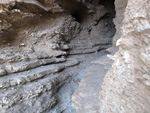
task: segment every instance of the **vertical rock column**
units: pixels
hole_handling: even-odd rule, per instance
[[[123,22],[125,9],[127,5],[128,0],[120,1],[122,0],[115,0],[115,5],[116,15],[114,21],[115,26],[116,24],[116,33],[113,39],[113,45],[116,45],[116,41],[121,37],[121,30],[120,32]]]
[[[114,62],[112,68],[107,74],[104,79],[102,89],[100,93],[101,93],[100,102],[100,112],[103,113],[149,113],[150,109],[149,104],[150,106],[150,89],[149,91],[150,85],[150,43],[149,45],[150,39],[150,1],[148,0],[129,0],[128,3],[125,13],[125,17],[123,23],[121,38],[117,41],[117,45],[119,45],[119,51],[113,56]]]

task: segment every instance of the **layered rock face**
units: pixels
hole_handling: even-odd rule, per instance
[[[81,62],[74,57],[73,58],[67,57],[70,55],[75,55],[79,54],[92,53],[110,47],[112,42],[112,38],[115,33],[115,27],[112,21],[114,17],[115,13],[114,9],[113,0],[102,1],[94,0],[96,1],[88,0],[21,0],[0,0],[0,113],[55,113],[51,110],[56,106],[58,106],[56,113],[60,113],[64,111],[67,107],[59,107],[58,104],[61,100],[58,95],[58,91],[65,83],[65,82],[70,80],[74,75],[78,74],[78,72],[72,73],[66,70],[78,65]]]
[[[117,42],[118,47],[119,45],[119,51],[112,58],[114,61],[112,68],[107,74],[103,82],[102,91],[101,90],[100,111],[102,113],[149,113],[150,111],[149,104],[150,106],[150,93],[149,89],[150,83],[150,61],[149,52],[150,48],[149,46],[150,34],[149,29],[150,31],[150,1],[148,0],[128,0],[127,8],[126,8],[124,16],[125,16],[121,33],[121,37]]]

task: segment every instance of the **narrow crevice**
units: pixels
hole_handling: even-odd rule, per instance
[[[99,96],[99,91],[100,91],[103,79],[107,71],[111,68],[112,62],[112,60],[108,59],[107,56],[108,52],[105,56],[104,53],[102,56],[96,59],[96,58],[91,61],[90,60],[91,66],[86,66],[86,71],[85,75],[80,78],[78,87],[74,93],[72,97],[72,106],[75,108],[70,112],[64,112],[67,113],[81,113],[94,112],[98,113],[99,111]],[[101,32],[96,31],[94,35],[92,33],[92,31],[91,34],[93,37],[93,41],[94,40],[94,36],[97,33],[101,35],[104,39],[108,37],[111,38],[111,43],[107,43],[111,45],[112,45],[112,39],[116,32],[115,26],[113,22],[113,20],[115,17],[116,12],[115,11],[114,0],[103,0],[99,1],[99,4],[104,6],[106,11],[106,14],[99,19],[95,25],[91,27],[93,29],[90,31],[94,30],[96,28],[94,27],[100,26],[101,23],[104,24],[103,29],[105,29]],[[97,42],[93,46],[93,47],[97,46],[101,47],[103,45],[101,44],[96,44]],[[94,57],[96,55],[94,54],[90,54]],[[88,86],[88,91],[87,89]],[[105,21],[102,21],[103,20]],[[108,35],[109,34],[111,35]],[[101,54],[101,51],[100,52]]]

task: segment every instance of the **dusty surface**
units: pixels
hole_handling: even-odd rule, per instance
[[[101,52],[90,54],[76,56],[72,56],[70,57],[75,57],[80,60],[81,63],[77,66],[70,68],[66,69],[65,73],[66,72],[72,73],[76,74],[67,82],[65,80],[65,85],[63,85],[61,89],[58,92],[59,100],[62,100],[59,102],[59,106],[54,107],[53,110],[54,113],[60,112],[60,110],[61,108],[66,109],[62,112],[67,113],[74,113],[78,112],[76,107],[74,106],[70,106],[73,104],[71,103],[77,102],[79,103],[83,101],[80,101],[84,99],[85,98],[81,97],[81,100],[74,100],[73,98],[77,96],[79,96],[75,91],[77,88],[80,89],[80,84],[82,84],[82,80],[80,79],[84,78],[83,79],[87,77],[87,70],[89,70],[89,68],[93,67],[93,60],[94,62],[97,58],[99,61],[99,58],[103,56],[106,57],[105,55],[109,53],[105,51],[101,51]],[[89,88],[88,88],[92,95],[93,93],[98,94],[94,96],[93,96],[96,100],[92,100],[92,101],[88,99],[88,102],[90,102],[86,104],[91,105],[97,107],[98,100],[100,87],[101,86],[100,82],[101,83],[103,79],[103,76],[99,76],[97,73],[97,79],[96,76],[89,76],[94,79],[92,79],[89,81],[88,81],[90,84],[90,81],[93,82],[97,81],[98,82],[94,84],[99,86],[99,87],[89,86],[86,84],[85,84],[82,86],[87,85]],[[99,71],[99,69],[101,69],[100,71],[104,71],[102,67],[102,66],[98,65],[100,64],[94,66],[95,70]],[[84,113],[84,109],[82,108],[82,112],[80,113]],[[94,90],[93,91],[92,93],[90,89],[90,88]],[[82,92],[77,90],[77,92],[83,93]],[[71,96],[73,93],[73,97]],[[87,93],[88,92],[84,92],[85,93]],[[96,101],[96,103],[94,102]],[[79,106],[81,107],[83,106]],[[87,81],[86,82],[87,84]]]
[[[104,55],[97,59],[95,59],[92,61],[90,66],[86,68],[86,72],[84,78],[83,77],[80,83],[78,88],[73,95],[72,98],[73,103],[72,106],[76,109],[76,113],[99,113],[99,97],[100,95],[99,90],[101,89],[101,85],[104,77],[106,73],[111,66],[112,65],[112,61],[106,57],[108,56],[103,54]]]

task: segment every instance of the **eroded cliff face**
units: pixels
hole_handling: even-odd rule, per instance
[[[118,51],[112,58],[114,61],[112,67],[104,78],[102,89],[100,93],[100,111],[98,111],[98,105],[89,108],[83,105],[88,101],[77,103],[86,95],[76,95],[80,97],[74,99],[77,105],[74,105],[77,111],[81,113],[83,108],[88,111],[90,110],[102,113],[149,113],[150,97],[149,87],[150,85],[150,62],[149,53],[150,49],[149,44],[149,40],[150,36],[149,32],[150,28],[150,1],[148,0],[96,0],[0,0],[0,113],[73,113],[72,109],[67,110],[71,105],[71,96],[74,91],[76,86],[75,84],[79,82],[79,79],[73,79],[77,76],[85,72],[85,68],[94,58],[94,61],[85,78],[81,83],[84,83],[83,88],[81,86],[81,91],[87,90],[85,81],[86,83],[94,73],[97,78],[100,71],[95,70],[99,64],[105,63],[105,55],[102,63],[102,59],[96,60],[99,54],[95,55],[91,54],[108,48],[112,46],[112,40],[114,47],[108,50],[116,53],[115,46],[120,49]],[[75,57],[78,55],[82,55],[82,57]],[[73,87],[70,85],[73,80]],[[114,21],[115,25],[113,23],[113,18],[115,17]],[[79,91],[77,94],[81,92],[79,87]],[[110,62],[108,59],[108,65]],[[106,65],[106,71],[108,68]]]
[[[119,51],[112,58],[114,61],[112,68],[107,74],[103,82],[102,91],[101,90],[100,111],[102,113],[149,113],[150,111],[149,104],[150,106],[150,94],[149,90],[150,82],[150,75],[149,71],[150,67],[149,47],[150,31],[149,33],[150,27],[150,1],[148,0],[128,0],[127,8],[126,9],[124,15],[123,26],[121,32],[121,37],[117,42],[118,47],[119,45]]]
[[[124,14],[127,4],[128,0],[120,1],[122,0],[115,0],[115,6],[116,14],[114,20],[115,21],[113,21],[116,26],[115,25],[116,29],[116,32],[114,37],[113,38],[113,45],[116,46],[116,42],[121,36],[121,28],[123,24]]]
[[[63,86],[74,76],[78,75],[82,68],[79,70],[75,71],[73,67],[78,66],[82,59],[71,58],[70,55],[78,55],[82,54],[93,53],[107,48],[111,46],[112,42],[112,38],[115,33],[115,27],[112,21],[115,15],[114,5],[113,4],[114,0],[110,0],[102,1],[96,0],[94,1],[88,0],[23,0],[0,0],[0,113],[47,113],[45,112],[53,113],[60,113],[65,111],[70,105],[60,105],[61,102],[66,90],[62,91],[60,91]],[[65,96],[63,101],[67,100]],[[59,90],[62,94],[58,94]],[[51,110],[56,107],[54,111]]]

